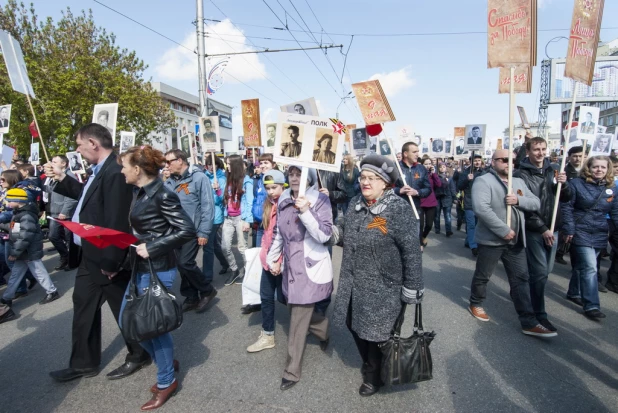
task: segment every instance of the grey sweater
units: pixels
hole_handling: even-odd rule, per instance
[[[525,247],[525,220],[523,211],[534,212],[540,208],[540,201],[527,187],[522,179],[514,177],[512,183],[513,191],[518,197],[518,204],[512,208],[511,228],[506,224],[507,206],[505,200],[507,193],[507,187],[494,170],[490,168],[485,175],[476,178],[472,191],[472,206],[478,221],[475,234],[475,240],[478,244],[490,246],[515,245],[521,235]],[[511,241],[503,239],[513,229],[517,236]]]

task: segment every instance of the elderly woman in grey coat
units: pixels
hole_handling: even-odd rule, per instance
[[[335,324],[346,324],[352,334],[363,362],[361,370],[363,382],[359,390],[360,396],[369,396],[377,392],[383,384],[380,378],[382,356],[378,344],[387,340],[403,305],[419,303],[423,298],[424,286],[421,268],[421,253],[418,232],[418,226],[409,203],[393,193],[392,186],[398,177],[395,164],[389,159],[380,155],[372,154],[362,159],[360,176],[361,194],[352,199],[342,224],[333,227],[333,242],[343,244],[343,256],[338,288],[333,315]]]

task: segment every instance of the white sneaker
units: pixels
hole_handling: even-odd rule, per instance
[[[258,352],[266,349],[270,349],[275,347],[275,342],[274,335],[268,335],[263,331],[262,331],[257,341],[246,349],[250,353]]]

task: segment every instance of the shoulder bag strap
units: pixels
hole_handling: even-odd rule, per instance
[[[404,317],[407,306],[407,304],[403,303],[399,314],[397,320],[396,318],[395,324],[393,328],[392,333],[394,336],[399,337],[401,332],[401,328],[404,320]]]

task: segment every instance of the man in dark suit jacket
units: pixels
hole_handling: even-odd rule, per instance
[[[91,377],[98,374],[101,360],[101,306],[107,301],[114,316],[118,320],[122,301],[131,273],[126,261],[129,249],[122,249],[111,246],[101,250],[87,241],[75,237],[75,243],[82,246],[82,253],[76,276],[73,294],[74,311],[72,333],[72,350],[69,368],[49,373],[57,381],[67,381],[82,377]],[[64,169],[50,164],[46,164],[46,173],[59,181],[53,191],[79,201],[72,221],[114,229],[127,233],[131,232],[128,219],[132,197],[132,187],[126,183],[112,146],[112,137],[106,127],[95,123],[91,123],[81,128],[76,135],[77,150],[92,167],[93,173],[84,185],[66,174]],[[126,357],[125,363],[107,375],[108,379],[118,379],[128,376],[150,362],[150,357],[138,343],[126,343],[129,353]]]

